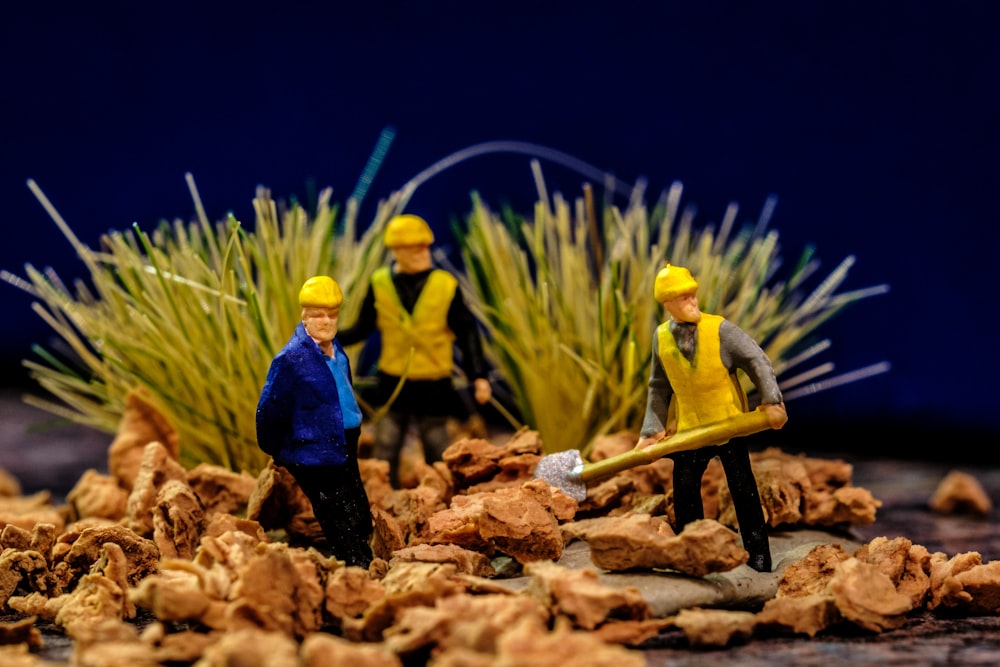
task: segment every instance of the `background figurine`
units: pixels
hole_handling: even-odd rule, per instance
[[[336,337],[343,294],[338,284],[330,277],[318,276],[307,279],[300,291],[301,321],[285,346],[273,359],[258,403],[256,421],[258,445],[278,464],[289,470],[311,502],[316,517],[334,556],[347,564],[367,568],[373,558],[369,542],[373,527],[370,507],[358,466],[357,451],[362,415],[352,389],[352,374],[348,358]]]
[[[372,405],[385,406],[403,378],[406,382],[375,425],[373,457],[390,462],[390,481],[395,488],[400,488],[399,460],[411,418],[416,422],[427,463],[437,462],[450,443],[447,428],[447,417],[464,415],[465,409],[452,383],[455,345],[459,347],[463,371],[473,382],[475,401],[485,404],[492,396],[476,321],[463,300],[456,278],[446,271],[432,267],[430,247],[434,240],[433,232],[425,220],[415,215],[394,216],[387,224],[384,241],[394,257],[394,266],[376,269],[355,324],[341,332],[340,339],[345,346],[365,340],[377,329],[381,335],[381,349],[377,364],[377,380]]]
[[[742,369],[760,392],[762,410],[774,428],[780,428],[787,419],[782,398],[770,360],[756,342],[740,328],[722,317],[700,312],[696,295],[697,283],[686,268],[668,265],[655,278],[654,295],[671,317],[658,327],[653,338],[652,359],[646,412],[637,448],[645,448],[677,432],[725,420],[748,410],[747,399],[736,376],[736,369]],[[722,463],[735,508],[743,544],[750,555],[749,565],[757,571],[771,571],[771,554],[763,512],[745,441],[738,438],[722,444],[673,453],[673,485],[676,528],[678,532],[687,524],[704,516],[700,482],[710,460],[718,455]]]

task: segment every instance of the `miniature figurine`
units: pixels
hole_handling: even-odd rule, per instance
[[[780,428],[788,418],[770,360],[758,344],[740,328],[722,317],[700,312],[696,293],[698,285],[687,268],[668,265],[655,276],[654,296],[667,310],[670,319],[658,327],[653,337],[652,358],[646,413],[636,448],[646,448],[675,433],[726,420],[748,410],[747,398],[736,376],[736,369],[742,369],[760,392],[761,406],[773,428]],[[669,454],[674,462],[673,485],[676,531],[704,516],[701,488],[701,480],[710,460],[717,456],[721,460],[735,508],[744,547],[750,554],[749,565],[759,572],[771,571],[771,554],[763,512],[746,444],[738,438],[719,444]]]
[[[447,428],[447,417],[463,414],[464,410],[452,381],[455,344],[460,349],[463,370],[473,382],[475,401],[485,404],[492,396],[476,321],[463,300],[456,278],[448,272],[432,266],[430,249],[435,237],[427,222],[419,216],[404,213],[387,222],[384,241],[394,257],[394,266],[375,270],[356,323],[340,333],[340,340],[346,346],[365,340],[377,329],[381,335],[381,348],[377,363],[377,381],[372,404],[388,407],[375,424],[373,456],[389,462],[390,484],[400,488],[399,460],[411,418],[415,421],[427,463],[438,461],[450,443]],[[404,383],[395,398],[389,403],[402,378]]]
[[[285,346],[272,360],[258,404],[256,416],[257,439],[261,449],[292,474],[312,504],[314,512],[333,555],[347,564],[368,568],[373,557],[369,542],[373,529],[371,510],[358,466],[357,453],[362,415],[353,391],[353,379],[349,361],[337,337],[339,313],[343,298],[340,286],[329,276],[316,276],[307,280],[300,289],[301,321]]]

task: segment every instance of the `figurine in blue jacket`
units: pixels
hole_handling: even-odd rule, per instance
[[[347,564],[368,568],[373,557],[369,542],[373,527],[370,506],[358,467],[357,452],[362,416],[353,391],[350,363],[336,335],[343,294],[338,284],[329,276],[315,276],[306,281],[300,291],[301,321],[285,346],[272,360],[259,400],[256,415],[257,440],[261,449],[292,474],[312,504],[314,512],[333,555]]]

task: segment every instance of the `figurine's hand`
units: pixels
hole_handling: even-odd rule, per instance
[[[635,445],[634,449],[645,449],[657,443],[668,436],[665,430],[658,433],[641,439]]]
[[[484,378],[477,378],[474,382],[474,392],[475,400],[481,405],[486,403],[492,398],[492,391],[491,386],[488,380]]]
[[[784,403],[778,404],[769,404],[761,405],[759,409],[763,411],[767,416],[771,428],[776,429],[781,429],[787,421],[787,415]]]

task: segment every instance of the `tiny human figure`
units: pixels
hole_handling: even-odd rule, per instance
[[[377,363],[377,375],[372,404],[385,407],[403,378],[403,386],[382,416],[376,421],[372,456],[389,462],[390,484],[400,489],[400,457],[411,419],[416,423],[427,463],[439,462],[450,443],[447,428],[447,418],[465,412],[452,380],[456,344],[461,354],[461,366],[473,384],[475,401],[481,405],[489,401],[492,394],[476,321],[463,300],[456,278],[445,270],[433,267],[430,249],[435,237],[427,222],[418,215],[404,214],[393,217],[387,224],[383,241],[393,254],[394,264],[375,270],[355,324],[341,331],[339,338],[346,347],[366,340],[377,329],[381,336],[381,348]]]
[[[353,379],[349,361],[336,337],[343,294],[338,284],[329,276],[315,276],[304,282],[299,293],[301,319],[286,345],[272,360],[258,403],[256,418],[257,437],[260,448],[291,473],[312,504],[315,515],[333,556],[347,564],[368,568],[373,556],[369,541],[373,528],[371,509],[358,466],[357,453],[362,414],[353,392]]]
[[[762,409],[773,428],[780,428],[788,419],[771,362],[760,347],[747,333],[725,318],[700,312],[696,293],[698,285],[687,268],[668,265],[655,276],[654,297],[667,311],[669,319],[657,327],[653,340],[646,413],[636,448],[645,448],[677,432],[723,420],[748,410],[747,399],[736,376],[737,369],[743,370],[760,393]],[[700,483],[710,459],[720,457],[734,504],[743,544],[750,556],[748,564],[757,571],[771,571],[771,552],[764,517],[746,443],[738,438],[722,444],[672,453],[675,521],[678,532],[691,522],[705,517]]]

